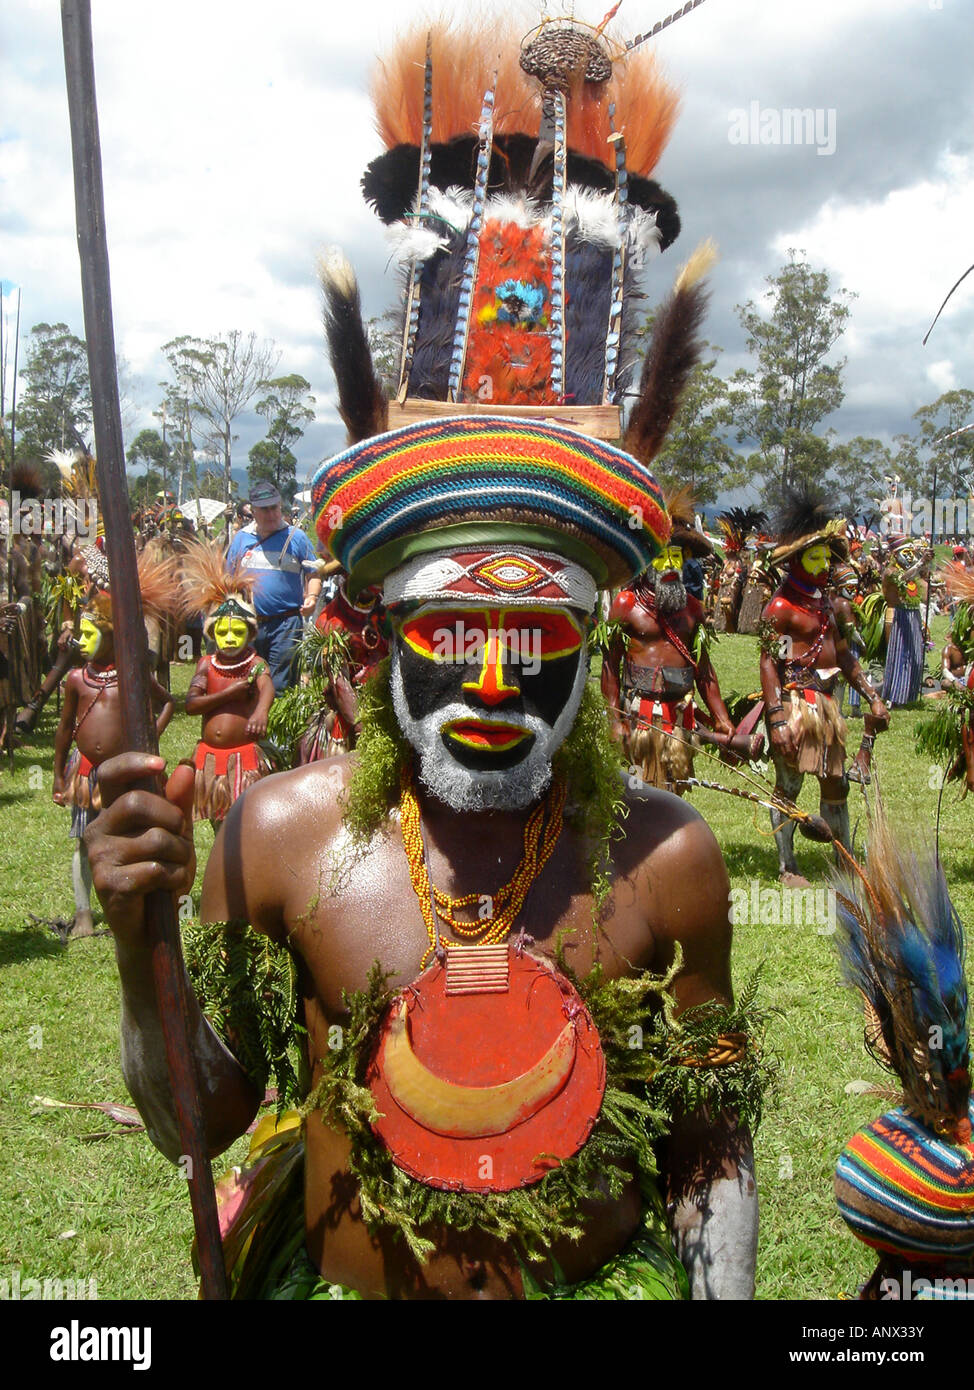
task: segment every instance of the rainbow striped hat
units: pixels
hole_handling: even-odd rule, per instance
[[[969,1139],[963,1144],[948,1143],[901,1109],[895,1109],[859,1131],[842,1152],[836,1165],[835,1192],[840,1213],[858,1238],[881,1252],[903,1259],[949,1263],[974,1261],[974,1146]],[[974,1121],[974,1105],[969,1113]]]
[[[311,483],[317,535],[348,573],[351,593],[380,580],[413,556],[459,547],[520,544],[557,552],[584,565],[600,587],[617,584],[646,569],[669,537],[671,525],[658,484],[644,464],[619,449],[555,423],[485,415],[440,418],[408,425],[360,442],[323,464]]]

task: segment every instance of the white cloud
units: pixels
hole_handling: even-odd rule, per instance
[[[946,361],[936,361],[927,368],[926,377],[934,386],[940,395],[954,390],[959,386],[952,362]]]
[[[341,243],[359,269],[366,314],[378,314],[396,295],[381,226],[361,199],[358,180],[379,147],[366,92],[375,54],[387,47],[394,32],[431,7],[412,0],[370,0],[369,6],[324,6],[313,0],[174,0],[162,7],[122,0],[94,0],[93,24],[117,345],[145,385],[147,419],[164,371],[160,345],[180,333],[207,335],[235,328],[275,339],[282,350],[281,371],[300,371],[311,381],[322,421],[333,422],[333,386],[322,345],[313,258],[322,244]],[[891,334],[917,345],[911,381],[970,380],[970,298],[960,290],[935,331],[936,364],[928,363],[918,343],[950,284],[970,262],[974,203],[974,165],[960,152],[923,177],[893,142],[887,151],[894,191],[857,202],[841,176],[853,115],[884,89],[883,47],[912,24],[918,69],[935,69],[949,16],[919,0],[819,0],[815,8],[760,0],[724,0],[697,10],[661,35],[656,48],[672,78],[686,89],[685,129],[667,155],[661,180],[681,202],[693,171],[680,160],[699,156],[718,178],[681,206],[689,228],[723,238],[726,258],[715,277],[715,301],[728,283],[737,301],[762,295],[775,253],[797,245],[860,295],[844,346],[856,395],[884,410],[904,392],[890,366]],[[56,5],[4,0],[0,23],[0,167],[4,276],[24,286],[24,325],[61,319],[81,334],[80,292],[61,41]],[[838,152],[834,160],[751,147],[735,151],[726,141],[726,111],[754,97],[766,104],[805,104],[802,85],[812,75],[825,105],[839,107]],[[617,33],[631,33],[653,17],[641,5],[616,21]],[[825,199],[798,201],[798,180],[809,177],[828,190]],[[727,334],[723,367],[738,363],[743,342]],[[597,23],[608,6],[605,0],[578,10]],[[453,12],[479,19],[482,8],[466,0]],[[523,6],[525,31],[537,23],[537,5]],[[850,61],[866,42],[871,64]],[[660,293],[671,278],[667,269],[650,293]]]

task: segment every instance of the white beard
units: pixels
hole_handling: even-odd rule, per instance
[[[657,612],[665,617],[682,610],[687,604],[687,592],[682,579],[668,581],[656,580],[655,591]]]
[[[467,768],[452,756],[441,735],[443,725],[454,720],[468,720],[477,712],[464,702],[453,703],[419,719],[412,718],[405,698],[398,647],[392,649],[391,685],[394,709],[402,732],[417,754],[419,779],[427,791],[452,810],[461,813],[495,810],[520,810],[539,801],[551,782],[552,759],[574,724],[584,691],[588,673],[584,652],[580,657],[577,674],[569,697],[553,728],[539,717],[500,711],[504,723],[524,728],[535,735],[529,753],[516,765],[491,772]]]

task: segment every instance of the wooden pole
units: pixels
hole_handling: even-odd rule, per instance
[[[137,565],[124,468],[124,452],[118,392],[93,59],[90,0],[60,0],[72,146],[85,327],[89,361],[99,490],[111,579],[113,617],[124,745],[126,749],[156,754],[158,746],[150,699],[148,647],[139,594]],[[196,1071],[187,1028],[186,980],[172,894],[156,891],[145,899],[145,931],[150,946],[158,1009],[164,1037],[171,1087],[195,1225],[204,1298],[227,1298],[227,1283]],[[160,791],[153,778],[146,789]]]

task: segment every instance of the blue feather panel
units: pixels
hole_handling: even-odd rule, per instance
[[[944,1132],[966,1117],[970,1096],[970,1041],[968,1027],[968,990],[964,967],[964,932],[939,864],[932,856],[923,860],[899,851],[886,836],[871,850],[867,877],[881,908],[879,912],[863,884],[851,876],[840,879],[838,892],[856,906],[839,904],[837,941],[844,979],[861,991],[876,1013],[884,1047],[902,1083],[907,1107],[932,1127]]]

